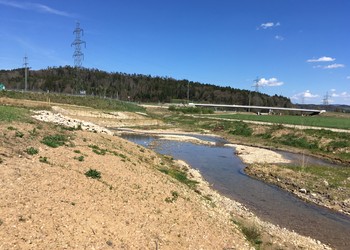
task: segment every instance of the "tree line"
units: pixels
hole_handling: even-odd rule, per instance
[[[224,104],[247,105],[289,107],[293,106],[289,98],[278,95],[270,96],[259,92],[239,89],[228,87],[223,87],[186,80],[179,80],[169,77],[165,77],[137,74],[129,74],[117,72],[110,73],[96,69],[78,68],[67,66],[62,67],[50,67],[46,69],[30,71],[27,90],[61,93],[80,94],[120,99],[121,100],[140,102],[160,102],[185,101],[188,99],[192,102],[202,102]],[[0,82],[5,84],[7,89],[20,90],[24,89],[24,68],[0,71]]]

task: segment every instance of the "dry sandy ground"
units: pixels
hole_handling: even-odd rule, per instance
[[[252,225],[261,230],[265,249],[327,249],[326,246],[316,241],[262,221],[238,203],[221,196],[211,189],[197,171],[189,169],[190,175],[201,181],[199,187],[201,195],[170,177],[158,171],[156,167],[170,164],[152,151],[133,144],[115,136],[84,131],[67,131],[58,126],[40,122],[29,123],[0,124],[0,249],[252,249],[234,221],[239,221],[246,225]],[[65,133],[69,140],[64,146],[53,149],[40,142],[44,136]],[[91,179],[84,175],[90,169],[97,169],[101,174],[101,179]],[[38,154],[30,155],[25,151],[31,146],[39,150]],[[92,148],[104,149],[105,154],[97,154]],[[15,136],[18,131],[23,133],[23,137]],[[181,168],[188,168],[184,162],[180,163]],[[85,117],[90,121],[91,117]],[[82,157],[83,161],[77,160]]]

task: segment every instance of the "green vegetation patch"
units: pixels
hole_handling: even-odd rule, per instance
[[[8,106],[0,106],[0,122],[8,122],[19,121],[24,122],[28,121],[29,117],[29,110],[28,110],[24,108],[20,108]]]
[[[179,170],[175,168],[168,168],[160,167],[162,168],[158,168],[161,172],[166,174],[185,184],[191,188],[195,188],[198,183],[197,181],[191,180],[187,177],[187,173],[183,171]]]
[[[310,149],[318,149],[318,143],[316,140],[312,141],[308,140],[307,138],[293,133],[288,133],[290,134],[282,135],[281,137],[273,139],[285,145],[286,145],[294,147]]]
[[[346,129],[350,129],[350,119],[343,117],[328,117],[320,115],[314,116],[299,116],[285,115],[281,116],[273,115],[261,116],[253,114],[225,114],[221,115],[216,115],[212,117],[220,118],[240,120],[245,120],[266,122],[270,123],[281,124],[300,125],[307,126],[311,126],[331,128]]]
[[[235,135],[243,136],[247,137],[251,136],[253,132],[252,128],[251,128],[245,123],[241,121],[237,122],[235,122],[233,123],[234,127],[229,133]]]
[[[42,141],[41,142],[46,145],[53,148],[56,148],[65,144],[68,140],[66,136],[61,134],[57,134],[55,135],[51,135],[44,137]]]
[[[306,166],[308,167],[302,166],[284,166],[282,167],[287,168],[296,172],[301,172],[310,174],[316,177],[316,180],[325,180],[329,183],[329,187],[339,187],[344,186],[350,188],[350,182],[348,179],[350,175],[350,168],[348,167],[342,167],[320,166]],[[312,182],[311,178],[309,181]]]

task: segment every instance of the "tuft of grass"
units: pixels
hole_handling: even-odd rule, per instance
[[[75,150],[72,152],[79,154],[81,154],[81,151],[79,150]]]
[[[102,149],[100,148],[96,145],[88,145],[90,146],[87,146],[91,148],[93,152],[99,155],[105,155],[107,151],[106,149]]]
[[[43,163],[49,164],[49,162],[47,158],[48,157],[44,157],[40,156],[39,161]]]
[[[260,246],[258,245],[262,244],[261,235],[260,231],[255,227],[251,226],[252,227],[248,227],[242,226],[241,228],[242,232],[246,237],[248,241],[249,241],[253,244],[257,246]]]
[[[34,137],[38,135],[39,134],[36,129],[37,128],[33,128],[33,130],[29,131],[30,136]]]
[[[35,147],[29,147],[31,148],[27,148],[26,151],[27,154],[32,155],[38,154],[38,149],[33,148]]]
[[[6,128],[9,130],[16,130],[18,129],[12,126],[10,126]]]
[[[80,162],[84,161],[84,156],[80,155],[82,156],[76,157],[74,157],[74,159],[80,161]]]
[[[22,132],[18,131],[15,132],[15,137],[23,138],[24,134]]]
[[[100,179],[101,177],[101,172],[95,169],[89,169],[86,173],[85,171],[85,176],[86,176],[93,179]]]
[[[65,144],[68,140],[65,135],[59,134],[55,134],[57,135],[51,135],[44,137],[42,141],[41,142],[46,145],[53,148],[56,148]]]
[[[172,191],[171,194],[172,196],[170,197],[168,197],[164,200],[168,203],[172,203],[176,201],[178,199],[179,195],[176,191]]]

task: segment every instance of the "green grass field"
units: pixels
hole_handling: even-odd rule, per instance
[[[346,129],[350,129],[350,118],[341,117],[321,116],[322,115],[316,116],[287,116],[289,115],[280,116],[270,115],[264,116],[245,114],[222,114],[218,115],[212,115],[208,117],[231,119],[240,120],[245,120],[265,122],[280,124],[300,125],[307,126],[312,126],[330,128]]]

